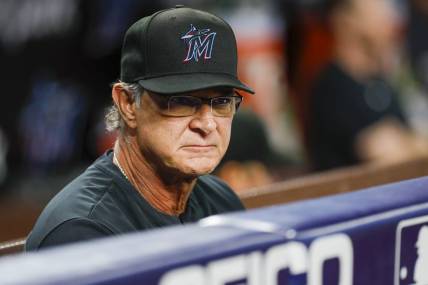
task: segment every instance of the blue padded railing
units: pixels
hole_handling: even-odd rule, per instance
[[[174,227],[97,240],[30,253],[4,257],[0,259],[0,284],[95,284],[224,285],[246,284],[250,285],[297,284],[322,285],[393,285],[428,284],[428,178],[420,178],[349,193],[290,204],[225,215],[213,216],[192,225]]]

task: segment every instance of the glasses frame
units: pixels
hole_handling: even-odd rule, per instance
[[[193,116],[202,105],[202,104],[206,104],[210,106],[210,112],[216,117],[229,117],[234,115],[238,110],[240,105],[245,98],[236,91],[233,91],[234,95],[222,96],[218,96],[210,98],[204,98],[190,95],[182,94],[166,95],[150,92],[149,94],[157,95],[151,98],[154,98],[157,105],[161,114],[172,117],[186,117]],[[192,98],[192,100],[199,101],[198,105],[192,106],[187,106],[193,108],[193,112],[188,114],[183,114],[183,115],[171,113],[170,108],[171,100],[177,98],[184,98]],[[215,112],[215,106],[213,109],[213,101],[221,98],[235,98],[235,105],[233,109],[230,114],[226,114],[222,115]]]

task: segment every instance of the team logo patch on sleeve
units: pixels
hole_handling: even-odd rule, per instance
[[[214,42],[216,36],[216,32],[210,32],[210,29],[198,29],[193,25],[191,24],[190,30],[180,38],[186,43],[187,47],[187,53],[186,57],[183,62],[188,62],[193,60],[197,63],[202,56],[206,60],[211,59]]]

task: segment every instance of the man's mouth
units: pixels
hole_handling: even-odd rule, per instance
[[[200,152],[204,152],[213,150],[217,147],[214,145],[197,145],[193,144],[195,145],[188,145],[182,146],[182,149],[187,151]]]

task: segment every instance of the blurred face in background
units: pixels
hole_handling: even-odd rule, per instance
[[[378,58],[383,56],[393,50],[397,45],[397,38],[400,25],[399,17],[392,0],[350,0],[349,5],[345,5],[340,9],[336,13],[340,22],[336,21],[336,25],[342,25],[343,32],[348,33],[357,40],[371,57]]]

